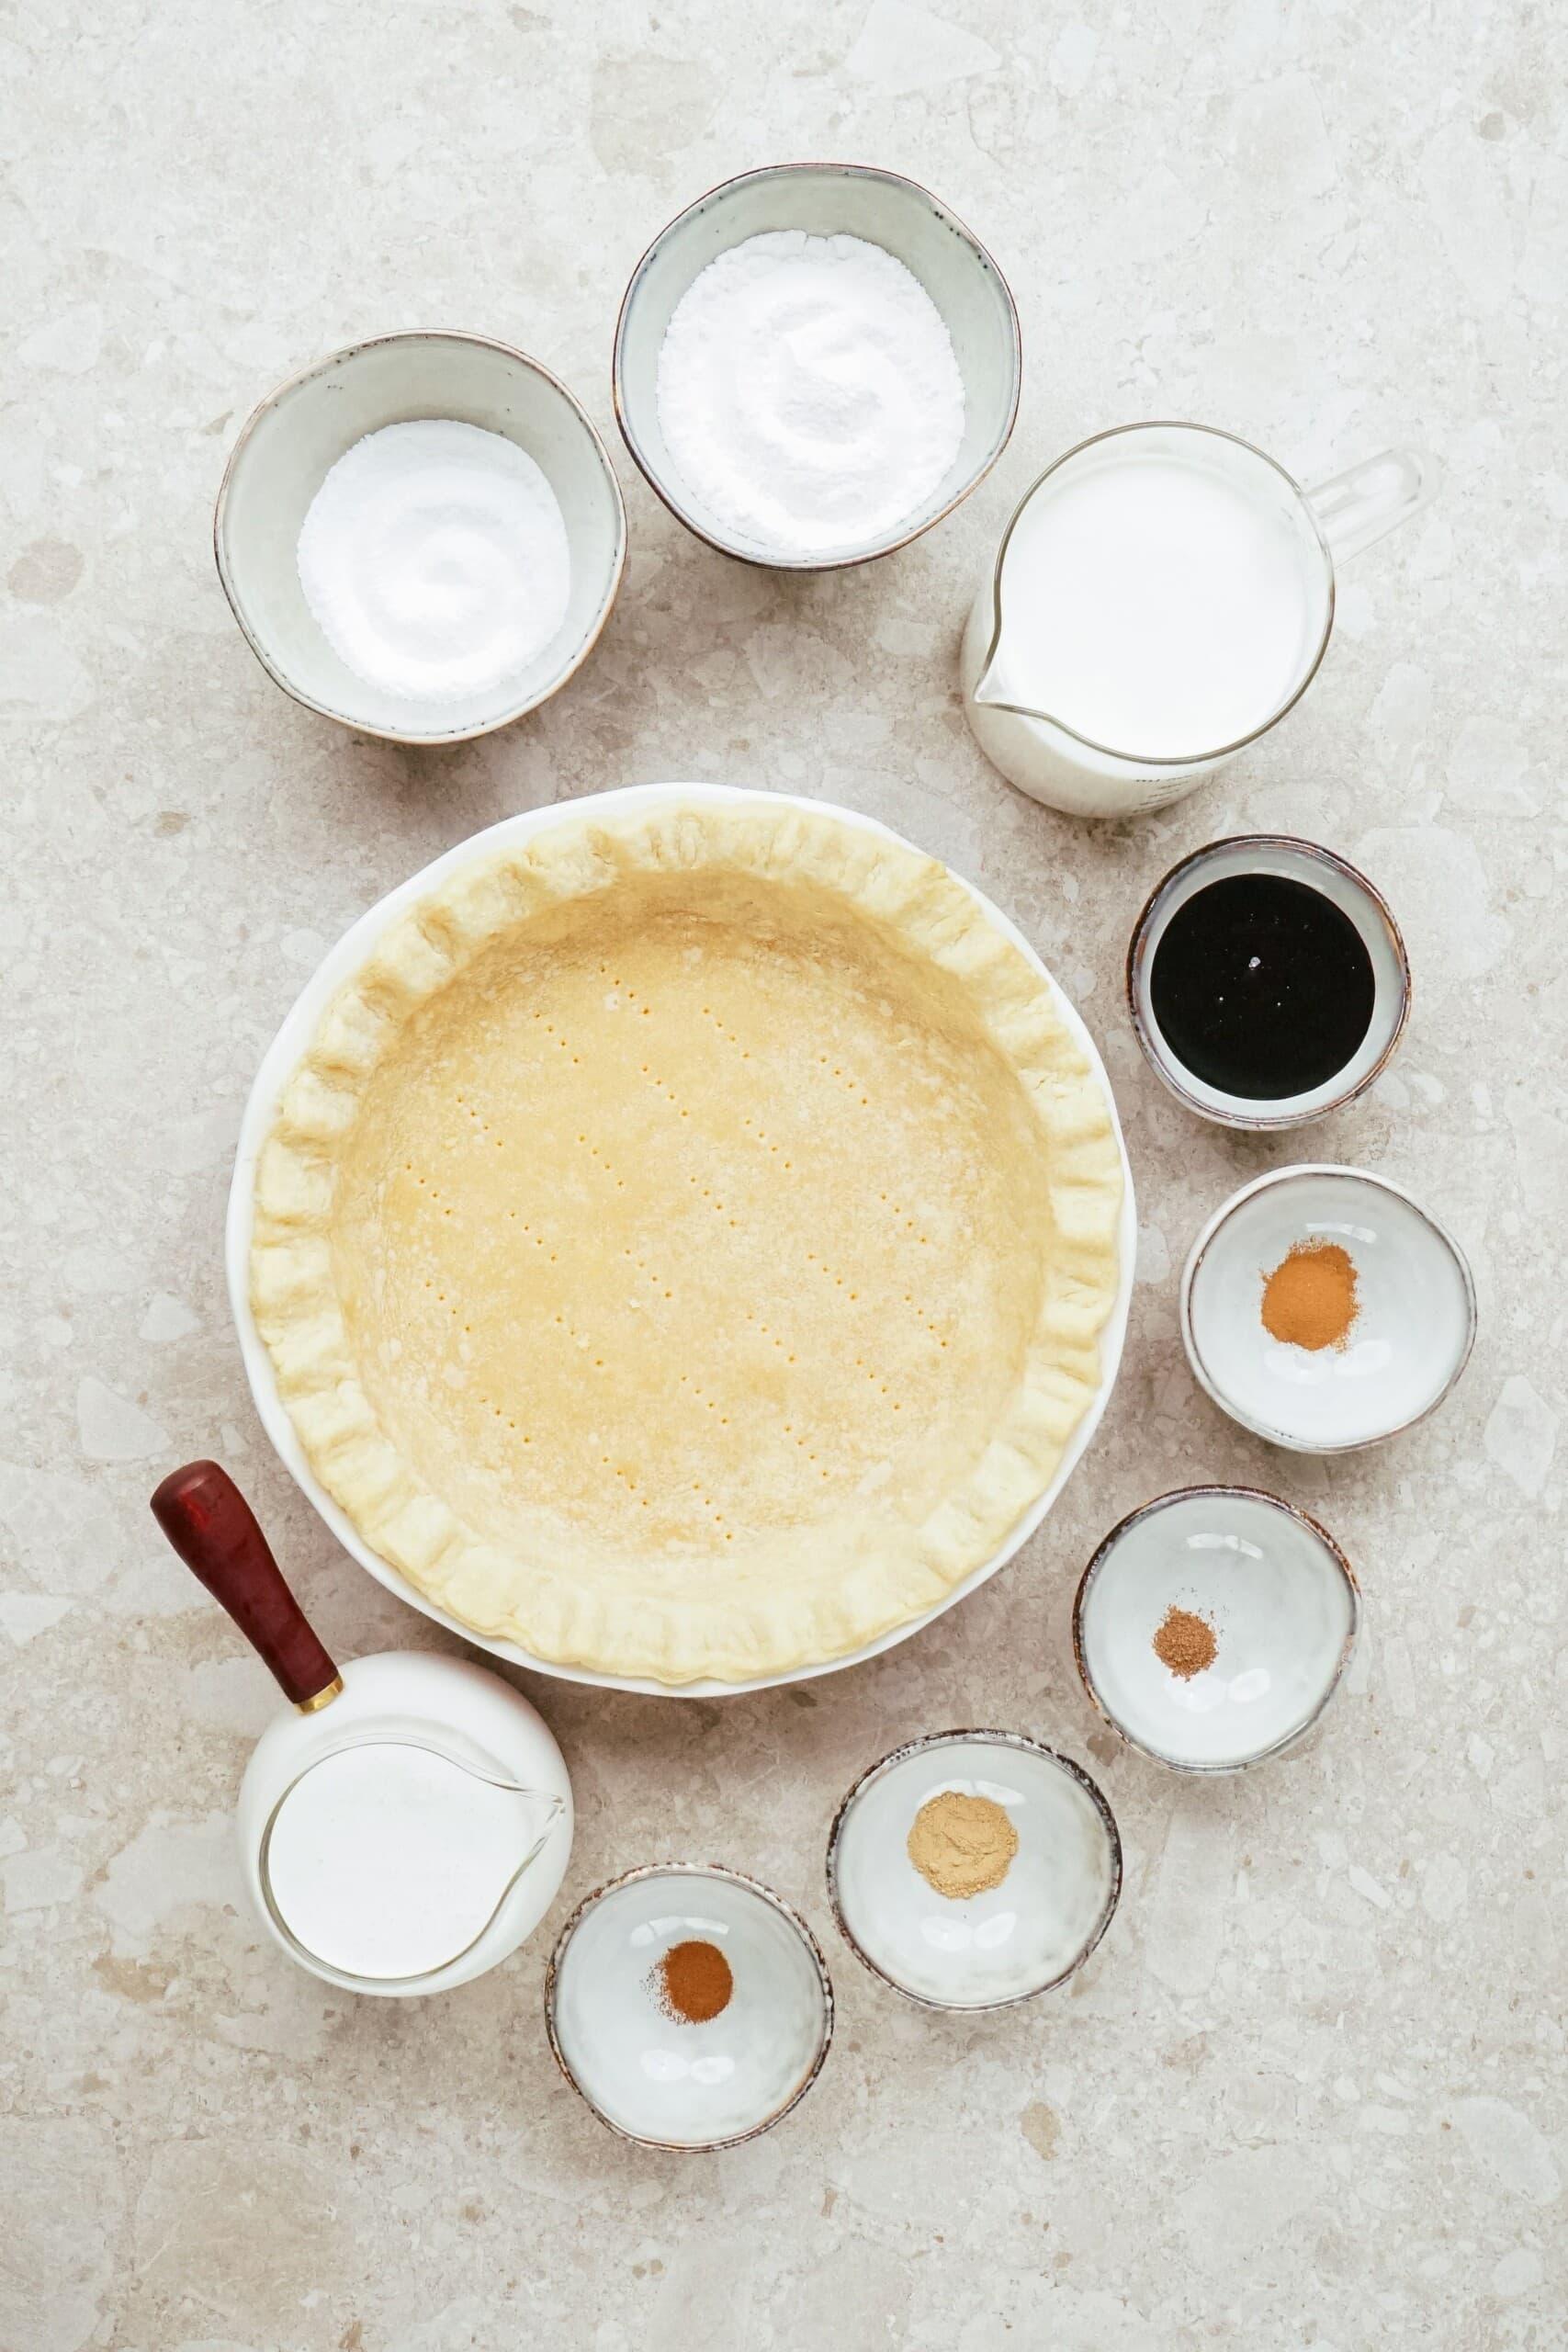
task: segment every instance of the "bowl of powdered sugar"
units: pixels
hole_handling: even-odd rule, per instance
[[[614,362],[615,404],[629,450],[654,490],[682,523],[718,550],[762,566],[813,571],[857,564],[901,547],[949,513],[981,480],[1006,445],[1017,412],[1021,368],[1017,312],[1005,280],[987,250],[941,202],[910,180],[869,167],[806,164],[768,167],[727,182],[687,209],[650,244],[629,281],[617,325]]]
[[[361,730],[412,744],[452,741],[487,732],[539,706],[575,673],[603,629],[624,571],[626,526],[619,489],[602,439],[572,394],[539,364],[510,347],[468,334],[433,332],[389,335],[341,351],[274,391],[249,418],[230,458],[214,517],[219,574],[243,634],[269,674],[301,704]]]

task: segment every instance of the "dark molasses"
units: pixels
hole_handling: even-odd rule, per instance
[[[1222,877],[1193,893],[1170,918],[1154,952],[1150,978],[1151,1012],[1169,1050],[1197,1079],[1213,1089],[1248,1100],[1284,1100],[1325,1085],[1349,1063],[1370,1031],[1376,983],[1371,956],[1354,922],[1324,893],[1287,876],[1261,872]]]

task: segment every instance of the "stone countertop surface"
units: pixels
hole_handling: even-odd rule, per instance
[[[1560,2347],[1568,2330],[1568,2085],[1563,2058],[1562,1207],[1568,1186],[1561,904],[1568,37],[1550,7],[1506,0],[1154,0],[1138,9],[1043,0],[774,0],[774,6],[120,0],[84,12],[18,3],[0,21],[7,356],[0,414],[0,713],[6,772],[2,1598],[0,2346],[17,2352],[464,2352],[526,2342],[605,2352],[944,2346],[954,2352]],[[170,1464],[211,1451],[243,1478],[327,1642],[344,1653],[446,1641],[355,1566],[290,1487],[251,1409],[222,1291],[220,1229],[239,1111],[262,1048],[327,943],[413,866],[505,813],[632,780],[721,776],[852,802],[976,877],[1023,927],[1086,1013],[1116,1084],[1139,1189],[1139,1272],[1122,1377],[1091,1453],[1026,1553],[954,1614],[873,1665],[768,1696],[691,1704],[530,1684],[569,1754],[581,1811],[567,1887],[534,1943],[490,1977],[432,2003],[355,2002],[288,1967],[247,1911],[230,1834],[239,1772],[276,1694],[155,1534],[145,1496]],[[365,334],[420,323],[488,329],[536,353],[581,394],[611,442],[630,509],[630,573],[599,650],[547,709],[487,741],[425,756],[353,737],[294,707],[247,653],[212,571],[209,513],[225,454],[252,403],[298,365]],[[824,153],[900,167],[934,187],[992,246],[1020,301],[1027,393],[1005,460],[959,514],[890,561],[812,581],[740,569],[687,537],[641,483],[613,431],[608,356],[618,295],[649,235],[700,190],[745,166]],[[1149,415],[1195,416],[1251,436],[1309,481],[1393,441],[1420,439],[1445,468],[1438,503],[1345,571],[1335,644],[1303,708],[1217,782],[1151,822],[1085,828],[1015,796],[970,742],[953,689],[959,619],[1013,500],[1045,459],[1097,427]],[[1196,1227],[1247,1176],[1307,1155],[1387,1170],[1448,1221],[1473,1259],[1483,1319],[1471,1369],[1439,1416],[1386,1449],[1323,1464],[1254,1443],[1199,1394],[1179,1349],[1176,1278]],[[1118,990],[1129,924],[1154,880],[1206,837],[1256,827],[1304,832],[1364,865],[1404,922],[1417,988],[1402,1055],[1367,1099],[1295,1139],[1240,1139],[1189,1119],[1141,1067]],[[1119,1815],[1128,1861],[1120,1917],[1071,1991],[987,2019],[933,2020],[879,1990],[829,1928],[821,1854],[834,1804],[863,1765],[917,1731],[976,1721],[1034,1731],[1089,1765]],[[841,2013],[821,2084],[779,2131],[712,2160],[643,2154],[606,2134],[556,2075],[540,2027],[543,1960],[568,1904],[626,1865],[673,1852],[730,1860],[800,1903],[825,1938]],[[1116,1746],[1077,1686],[1066,1628],[1077,1570],[1123,1510],[1194,1476],[1258,1482],[1322,1516],[1359,1566],[1369,1623],[1347,1685],[1309,1747],[1243,1778],[1191,1786]]]

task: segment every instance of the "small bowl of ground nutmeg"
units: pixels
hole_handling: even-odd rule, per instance
[[[868,1969],[897,1991],[927,2007],[971,2011],[1006,2007],[1062,1984],[1079,1968],[1100,1941],[1117,1904],[1122,1878],[1121,1844],[1114,1818],[1097,1785],[1077,1763],[1019,1734],[976,1729],[931,1735],[899,1748],[869,1769],[846,1795],[833,1824],[827,1856],[828,1892],[840,1931]]]
[[[1349,1563],[1334,1539],[1310,1517],[1277,1497],[1243,1487],[1188,1487],[1156,1498],[1124,1518],[1105,1538],[1084,1572],[1074,1603],[1075,1657],[1089,1697],[1107,1722],[1133,1746],[1162,1763],[1187,1771],[1226,1772],[1285,1751],[1319,1720],[1349,1659],[1359,1618],[1359,1589]]]
[[[1182,1333],[1194,1374],[1210,1396],[1243,1427],[1283,1448],[1322,1453],[1353,1451],[1405,1430],[1432,1412],[1457,1383],[1470,1354],[1477,1321],[1473,1283],[1463,1252],[1445,1229],[1402,1188],[1386,1178],[1343,1167],[1305,1165],[1272,1171],[1240,1190],[1208,1221],[1190,1253],[1181,1287]]]
[[[778,2121],[802,2098],[821,2068],[831,2039],[834,1998],[823,1955],[807,1923],[781,1897],[756,1881],[712,1864],[659,1864],[634,1870],[589,1894],[568,1919],[547,1966],[545,1992],[547,2030],[554,2054],[567,2079],[603,2122],[630,2142],[673,2150],[712,2150],[749,2140]]]

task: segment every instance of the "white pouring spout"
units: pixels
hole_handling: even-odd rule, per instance
[[[1039,695],[1031,689],[1027,676],[1029,648],[1028,631],[1016,621],[1009,628],[1004,593],[1004,575],[1014,530],[1029,503],[1025,500],[1011,520],[998,552],[991,582],[991,639],[983,667],[969,694],[975,704],[1008,710],[1048,723],[1050,715],[1039,707]]]

